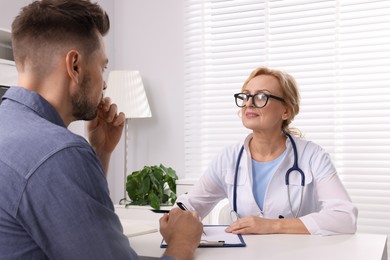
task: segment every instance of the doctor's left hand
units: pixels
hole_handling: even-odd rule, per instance
[[[229,233],[240,234],[309,234],[309,232],[303,223],[299,218],[268,219],[259,217],[252,216],[248,216],[240,219],[230,225],[225,231]]]
[[[274,233],[272,226],[275,223],[271,223],[275,220],[260,218],[261,217],[249,216],[237,220],[228,227],[227,227],[225,231],[229,233],[240,234],[267,234]]]

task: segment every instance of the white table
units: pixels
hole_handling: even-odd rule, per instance
[[[255,259],[290,260],[314,259],[319,260],[387,260],[387,248],[386,246],[387,236],[383,235],[359,234],[353,235],[324,236],[298,235],[244,235],[243,238],[248,246],[241,248],[198,248],[195,254],[195,259],[213,259],[234,260],[238,259],[247,260]],[[159,232],[152,233],[128,238],[133,249],[141,256],[160,257],[165,250],[160,248],[162,238]],[[140,208],[130,209],[117,208],[116,211],[120,218],[158,227],[158,220],[161,215],[153,213],[151,211]]]
[[[387,260],[386,247],[386,236],[382,235],[357,234],[353,235],[327,236],[327,237],[304,235],[247,235],[243,236],[247,246],[242,248],[198,248],[195,254],[195,259],[217,259],[232,260],[243,259],[248,260],[252,259],[293,260],[311,259],[322,260],[347,260],[351,259],[358,260]],[[162,239],[160,233],[154,233],[128,238],[133,249],[141,256],[150,256],[157,257],[163,255],[164,249],[159,248]]]

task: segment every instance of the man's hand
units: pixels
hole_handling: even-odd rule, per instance
[[[184,211],[178,208],[173,208],[169,214],[165,214],[160,220],[160,232],[167,243],[168,247],[164,255],[173,256],[177,260],[187,259],[192,259],[196,249],[199,245],[201,236],[203,229],[203,224],[200,222],[198,214],[195,212],[188,211]]]
[[[117,107],[115,104],[111,104],[111,98],[105,97],[102,101],[98,108],[97,116],[94,120],[89,121],[87,125],[88,137],[90,143],[99,157],[102,163],[104,168],[105,174],[107,174],[109,161],[111,154],[118,143],[121,137],[122,132],[125,122],[125,116],[122,112],[118,114]]]

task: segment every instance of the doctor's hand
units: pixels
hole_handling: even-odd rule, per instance
[[[229,233],[240,234],[309,234],[308,230],[300,219],[296,218],[274,219],[269,219],[253,216],[249,216],[240,219],[230,225],[225,231]]]
[[[109,97],[105,97],[101,102],[98,107],[97,114],[96,118],[88,122],[87,126],[88,136],[89,141],[91,145],[94,149],[100,159],[102,163],[104,168],[105,174],[107,174],[109,161],[111,154],[118,143],[121,137],[122,132],[125,122],[125,117],[124,113],[118,113],[116,104],[111,104],[111,101]]]
[[[160,232],[167,243],[168,247],[164,254],[164,255],[169,256],[173,256],[175,260],[186,259],[193,259],[194,253],[200,242],[201,235],[203,230],[203,225],[199,219],[199,215],[195,212],[189,211],[184,211],[178,208],[173,208],[169,213],[164,215],[160,220]]]

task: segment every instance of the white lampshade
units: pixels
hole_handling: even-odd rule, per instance
[[[125,113],[126,118],[144,118],[152,116],[148,101],[143,84],[139,71],[117,70],[119,71],[111,71],[109,75],[107,84],[107,88],[105,92],[105,96],[110,97],[113,103],[115,103],[118,107],[118,111]]]

